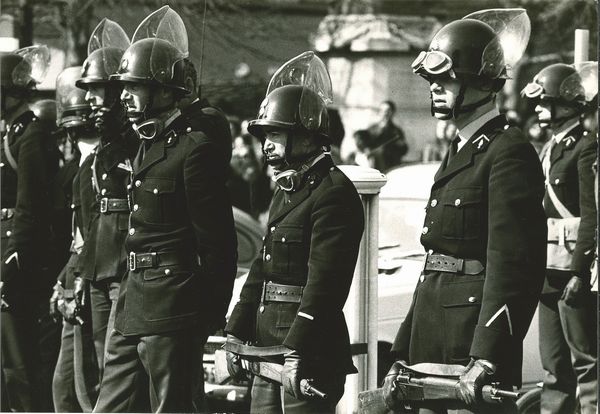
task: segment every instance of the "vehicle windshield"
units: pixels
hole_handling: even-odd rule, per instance
[[[403,253],[410,254],[417,252],[424,252],[423,248],[419,240],[424,219],[425,213],[424,207],[427,201],[422,199],[394,198],[380,200],[379,222],[379,250],[393,247]]]

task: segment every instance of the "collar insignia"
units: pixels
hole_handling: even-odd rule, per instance
[[[484,143],[489,143],[490,140],[489,139],[485,134],[482,134],[472,142],[475,146],[476,144],[478,149],[481,149]]]

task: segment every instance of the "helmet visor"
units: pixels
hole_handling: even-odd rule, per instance
[[[432,75],[439,75],[447,72],[451,73],[453,62],[449,56],[443,52],[439,51],[422,51],[411,65],[414,73],[416,73],[427,78]]]
[[[591,102],[598,92],[598,66],[597,62],[591,61],[587,61],[576,65],[577,72],[565,79],[561,85],[560,90],[561,96],[570,96],[574,98],[580,94],[584,97],[586,102]]]
[[[38,84],[42,82],[44,79],[50,64],[50,53],[48,48],[44,45],[32,46],[17,50],[15,53],[21,56],[23,59],[13,70],[12,76],[14,84],[25,87],[31,82]]]

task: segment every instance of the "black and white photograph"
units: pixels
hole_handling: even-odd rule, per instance
[[[428,414],[598,414],[599,297],[598,292],[598,10],[596,0],[5,0],[0,7],[0,353],[1,359],[0,412],[29,413]]]

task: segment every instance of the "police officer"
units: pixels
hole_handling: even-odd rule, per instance
[[[124,243],[127,232],[129,213],[127,197],[127,186],[131,170],[131,162],[137,150],[138,143],[119,98],[122,88],[117,82],[109,80],[109,76],[118,70],[121,57],[130,42],[122,28],[117,23],[104,18],[93,31],[88,46],[88,56],[84,63],[81,77],[77,82],[77,86],[85,90],[85,97],[92,109],[92,115],[100,141],[98,148],[83,162],[82,169],[92,179],[81,181],[82,203],[85,207],[84,217],[88,227],[88,234],[80,257],[79,272],[90,284],[90,297],[96,354],[101,376],[103,370],[106,339],[114,324],[114,317],[121,279],[126,271],[127,260]]]
[[[135,37],[123,56],[118,73],[111,78],[123,83],[122,99],[140,140],[140,148],[134,160],[128,196],[131,210],[125,244],[128,255],[128,269],[122,281],[117,305],[115,327],[109,335],[105,360],[105,370],[95,412],[122,412],[134,410],[133,405],[139,395],[137,387],[140,378],[148,376],[150,384],[143,392],[150,402],[152,412],[192,412],[196,410],[194,403],[203,374],[202,367],[203,346],[209,333],[223,326],[236,272],[236,237],[232,211],[221,172],[218,148],[203,132],[173,127],[181,113],[176,104],[187,92],[184,83],[184,59],[187,55],[187,37],[181,17],[166,5],[142,22],[135,33],[142,34],[153,33],[153,37]]]
[[[332,413],[343,394],[346,375],[357,371],[352,363],[348,331],[342,310],[350,288],[364,225],[362,203],[351,181],[336,167],[324,149],[328,143],[328,122],[325,98],[331,96],[331,86],[325,66],[313,52],[306,52],[287,63],[276,73],[256,119],[249,123],[248,132],[262,140],[267,163],[273,167],[278,185],[269,214],[268,229],[260,255],[254,262],[237,304],[226,327],[229,342],[252,342],[261,347],[280,345],[284,353],[277,360],[283,367],[280,385],[256,376],[253,381],[251,413]],[[306,396],[300,388],[301,379],[313,379],[315,386],[327,394],[327,399]],[[318,72],[310,73],[326,84],[290,84],[291,72],[305,79],[313,68],[319,68]],[[228,368],[232,376],[238,376],[241,369],[239,362],[231,352],[228,356]]]
[[[429,363],[458,364],[466,366],[460,377],[460,401],[457,407],[448,402],[424,402],[420,407],[419,413],[445,413],[447,409],[458,408],[477,413],[516,412],[516,408],[510,400],[498,405],[484,403],[481,398],[482,385],[496,380],[504,389],[521,386],[522,343],[534,313],[542,284],[545,253],[545,220],[541,204],[543,193],[543,176],[537,155],[520,130],[509,126],[496,107],[495,98],[505,81],[507,65],[512,65],[502,47],[502,33],[497,33],[485,22],[486,12],[480,12],[448,24],[441,28],[432,39],[429,50],[422,52],[413,63],[413,71],[429,81],[432,113],[437,119],[453,119],[458,129],[458,135],[436,174],[427,205],[421,241],[427,251],[423,271],[417,284],[410,309],[391,348],[398,358],[410,364]],[[400,405],[393,384],[399,365],[395,362],[383,384],[388,404],[393,407]],[[529,22],[524,10],[508,12],[507,21],[524,25],[522,31],[516,26],[507,31],[512,34],[526,32]],[[527,46],[509,43],[513,55]]]
[[[1,407],[3,411],[52,411],[51,379],[59,344],[59,327],[50,320],[47,309],[47,302],[53,284],[51,272],[51,205],[49,180],[58,170],[58,155],[55,138],[51,135],[55,128],[55,108],[49,117],[45,112],[35,113],[30,106],[30,99],[36,84],[41,81],[49,62],[49,52],[45,46],[24,48],[15,52],[0,54],[2,122],[4,126],[1,154],[2,256],[1,278],[3,307],[1,315],[2,345],[2,371],[6,406]]]
[[[548,251],[546,277],[539,308],[540,348],[542,362],[545,372],[541,401],[542,413],[559,413],[574,412],[576,405],[576,388],[579,388],[579,400],[582,413],[595,413],[597,409],[597,322],[596,297],[590,290],[590,266],[593,260],[594,242],[594,230],[597,226],[595,217],[594,182],[592,165],[596,158],[597,144],[594,135],[585,131],[580,118],[586,108],[586,90],[575,67],[560,62],[543,68],[524,90],[524,95],[537,101],[536,112],[541,126],[551,128],[552,136],[541,154],[546,181],[544,207],[548,222]],[[585,221],[578,219],[585,216]]]
[[[63,320],[61,347],[53,378],[53,399],[56,412],[89,412],[92,407],[93,389],[99,385],[96,359],[87,357],[94,354],[93,348],[91,319],[89,313],[89,303],[83,308],[79,297],[84,293],[82,281],[77,274],[78,256],[82,249],[86,228],[82,223],[78,170],[80,165],[98,144],[98,137],[94,129],[90,106],[85,100],[85,92],[75,86],[75,81],[80,78],[82,71],[81,65],[64,69],[59,75],[56,82],[57,116],[57,125],[64,130],[73,144],[77,148],[75,156],[63,167],[56,178],[54,204],[62,203],[72,214],[68,226],[71,230],[70,258],[59,276],[50,301],[50,311],[52,315]]]

